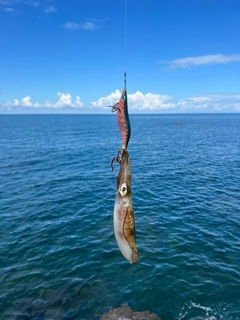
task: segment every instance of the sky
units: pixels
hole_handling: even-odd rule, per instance
[[[124,85],[124,69],[127,73],[128,108],[131,113],[240,112],[240,0],[232,0],[86,0],[0,0],[0,114],[53,113],[98,113],[103,114],[111,112],[107,106],[112,105],[118,100]]]

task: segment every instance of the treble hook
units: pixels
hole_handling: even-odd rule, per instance
[[[112,108],[112,110],[110,111],[115,112],[118,110],[118,106],[119,102],[118,100],[113,106],[106,106]]]

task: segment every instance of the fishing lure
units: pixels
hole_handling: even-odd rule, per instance
[[[124,74],[125,80],[124,78],[125,85],[121,95],[120,100],[116,102],[113,106],[108,106],[112,108],[112,112],[118,111],[117,112],[117,121],[119,129],[121,134],[122,140],[122,148],[127,148],[130,138],[131,132],[131,128],[128,111],[127,91],[126,86],[126,71]]]
[[[131,188],[131,178],[132,178],[130,161],[128,152],[125,148],[121,148],[118,153],[117,157],[113,158],[111,163],[112,171],[114,170],[113,163],[117,161],[120,165],[120,169],[117,180],[117,190],[115,198],[114,215],[114,234],[120,250],[124,257],[132,263],[137,263],[139,254],[136,247],[134,215],[132,203]]]

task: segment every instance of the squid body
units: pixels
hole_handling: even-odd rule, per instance
[[[132,203],[131,188],[131,178],[132,178],[130,161],[128,152],[125,148],[121,148],[118,153],[117,157],[114,158],[111,163],[112,171],[114,162],[118,162],[120,165],[120,169],[117,180],[117,190],[115,199],[114,214],[114,234],[120,250],[124,257],[132,263],[137,263],[138,259],[138,252],[136,247],[135,236],[135,230],[134,215]]]

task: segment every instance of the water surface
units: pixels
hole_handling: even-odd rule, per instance
[[[0,314],[2,320],[43,319],[87,320],[99,319],[103,312],[126,303],[135,311],[149,310],[158,314],[162,320],[175,319],[240,319],[240,128],[240,114],[206,115],[189,115],[131,115],[132,134],[128,149],[132,166],[132,189],[137,241],[140,258],[138,265],[132,265],[123,258],[114,239],[112,221],[118,166],[111,173],[110,162],[116,155],[121,143],[115,116],[59,115],[32,115],[0,116]]]

